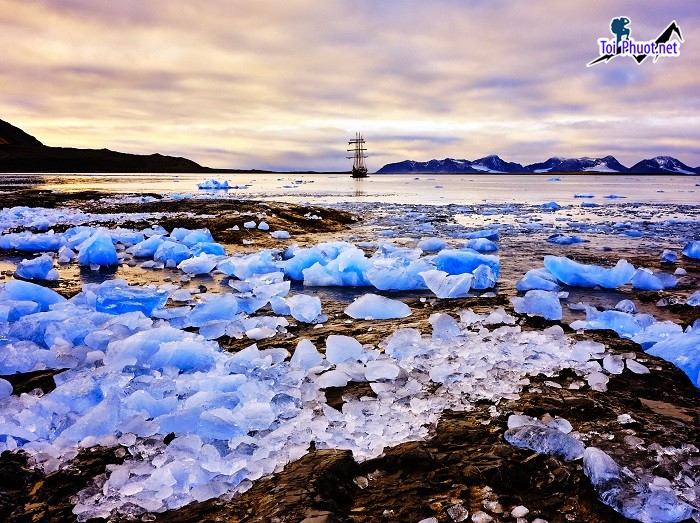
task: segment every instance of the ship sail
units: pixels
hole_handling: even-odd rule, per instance
[[[363,178],[368,176],[367,172],[367,168],[364,160],[367,156],[364,154],[366,150],[364,146],[365,142],[362,137],[361,133],[357,132],[355,138],[348,141],[349,146],[350,145],[354,147],[352,149],[348,149],[348,152],[354,152],[353,156],[348,156],[347,159],[353,159],[352,177],[357,178]]]

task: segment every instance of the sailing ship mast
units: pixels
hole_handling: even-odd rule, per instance
[[[352,176],[354,178],[363,178],[368,176],[367,172],[367,168],[364,160],[367,156],[363,153],[367,150],[364,147],[365,142],[360,132],[356,132],[356,137],[348,141],[348,144],[354,147],[347,152],[354,152],[353,156],[348,156],[347,159],[353,159]]]

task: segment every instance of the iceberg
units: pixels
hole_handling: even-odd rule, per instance
[[[228,190],[230,187],[228,180],[221,181],[216,179],[208,179],[204,181],[197,184],[197,188],[201,190]]]
[[[543,203],[541,206],[542,209],[547,210],[559,210],[561,209],[561,205],[554,201],[550,201],[550,202]]]
[[[365,294],[357,299],[345,309],[344,313],[355,319],[384,319],[401,318],[409,316],[412,313],[410,307],[401,301],[370,293],[371,294]]]
[[[164,263],[171,262],[177,264],[191,257],[191,252],[189,248],[183,244],[169,240],[165,240],[159,245],[154,254],[154,261]]]
[[[203,253],[197,256],[181,261],[176,267],[187,274],[193,275],[206,274],[212,271],[217,265],[218,257]]]
[[[417,248],[418,248],[425,252],[437,252],[447,247],[447,243],[443,239],[432,237],[434,238],[425,238],[417,243]]]
[[[160,245],[165,241],[161,235],[156,234],[128,248],[126,252],[136,257],[153,257]]]
[[[532,316],[541,316],[545,319],[550,320],[562,320],[562,308],[558,297],[555,292],[540,290],[530,290],[522,297],[512,297],[511,299],[516,313],[525,314]]]
[[[325,354],[328,362],[335,365],[349,361],[357,361],[362,360],[364,355],[362,346],[355,338],[343,335],[329,335],[326,340],[326,350]]]
[[[685,372],[695,386],[700,388],[700,329],[695,329],[689,332],[678,334],[655,344],[645,351],[649,354],[660,357],[672,363]]]
[[[587,241],[577,236],[558,233],[550,235],[547,239],[547,242],[556,244],[561,245],[568,245],[580,243]]]
[[[583,287],[592,287],[599,286],[605,288],[616,288],[625,284],[631,280],[635,274],[635,270],[633,266],[625,260],[619,260],[614,268],[608,269],[599,266],[582,264],[565,257],[545,256],[544,261],[545,268],[561,282],[567,285]]]
[[[676,286],[677,282],[676,278],[669,274],[659,273],[654,273],[650,270],[645,268],[638,268],[631,281],[633,288],[643,290],[663,290],[667,288],[672,288]]]

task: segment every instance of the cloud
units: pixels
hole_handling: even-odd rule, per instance
[[[4,86],[0,99],[0,117],[34,134],[47,145],[105,147],[139,153],[164,152],[186,156],[206,165],[240,168],[347,169],[346,141],[356,130],[365,131],[372,163],[451,156],[474,158],[494,153],[525,164],[551,156],[620,154],[624,164],[659,153],[676,152],[685,163],[700,164],[692,121],[700,115],[700,94],[697,89],[700,64],[700,14],[690,3],[660,4],[650,1],[535,2],[431,0],[341,1],[214,0],[204,3],[169,0],[98,2],[87,0],[0,0],[0,46],[7,51],[0,65]],[[597,38],[608,37],[611,17],[628,15],[635,38],[652,38],[672,19],[677,19],[685,38],[680,57],[638,64],[620,57],[588,69],[585,65],[597,55]]]

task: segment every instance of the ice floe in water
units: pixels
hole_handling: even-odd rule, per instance
[[[548,320],[560,320],[562,317],[562,308],[557,293],[543,290],[530,290],[522,297],[512,297],[511,301],[517,313],[540,316]]]
[[[696,259],[700,259],[700,241],[693,241],[686,244],[682,252],[684,256]]]
[[[57,270],[53,268],[53,258],[46,254],[28,260],[26,259],[19,263],[15,272],[16,276],[26,279],[31,279],[55,281],[59,279],[59,274]]]

